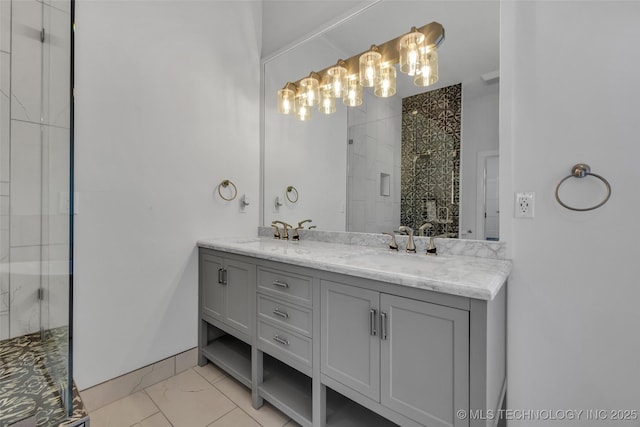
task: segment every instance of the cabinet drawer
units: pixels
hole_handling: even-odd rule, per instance
[[[259,268],[258,271],[258,289],[267,293],[281,297],[290,301],[305,305],[310,306],[312,301],[312,279],[306,276],[298,275],[288,272]]]
[[[309,337],[311,336],[312,320],[312,310],[284,302],[283,301],[260,294],[257,295],[258,314],[261,318],[265,318],[276,324],[293,330]]]
[[[290,332],[260,320],[258,323],[258,347],[262,350],[284,361],[288,359],[293,360],[295,364],[301,364],[305,366],[312,367],[312,343],[311,339],[292,332]]]

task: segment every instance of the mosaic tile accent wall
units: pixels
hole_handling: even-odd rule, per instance
[[[428,236],[459,237],[460,158],[462,89],[461,83],[443,88],[404,98],[402,102],[401,193],[401,222],[417,230],[425,223],[430,223],[431,227],[426,230]]]

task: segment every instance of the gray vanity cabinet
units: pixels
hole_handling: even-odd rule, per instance
[[[379,293],[364,289],[327,281],[321,281],[321,372],[339,382],[366,396],[379,402],[380,394],[380,342],[377,332],[379,305]]]
[[[201,311],[203,318],[218,321],[217,326],[250,343],[254,327],[254,306],[247,303],[253,299],[256,277],[256,265],[229,258],[224,258],[208,252],[201,251],[200,262],[200,278],[201,282],[200,291]],[[227,329],[232,327],[233,331]]]
[[[469,316],[467,311],[323,280],[321,286],[322,325],[321,330],[321,370],[322,374],[421,424],[436,427],[469,425],[467,421],[456,417],[456,410],[469,408]]]

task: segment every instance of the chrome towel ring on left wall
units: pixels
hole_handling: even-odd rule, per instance
[[[229,180],[224,180],[217,186],[218,193],[223,200],[228,201],[232,201],[237,197],[238,191],[237,193],[237,188],[234,183]],[[230,184],[231,185],[233,189],[233,195],[230,197],[226,197],[222,194],[221,187],[227,188]]]
[[[611,187],[608,181],[603,177],[597,174],[591,172],[591,168],[588,164],[580,163],[573,166],[571,170],[571,174],[562,179],[557,185],[555,189],[555,198],[559,204],[567,209],[575,211],[588,211],[596,209],[604,205],[609,199],[611,195]],[[567,205],[559,198],[559,188],[564,182],[570,178],[583,178],[587,176],[592,176],[600,180],[606,186],[607,193],[604,199],[599,203],[593,206],[585,208],[578,208]]]

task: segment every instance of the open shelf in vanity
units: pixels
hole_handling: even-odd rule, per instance
[[[229,334],[225,334],[212,340],[200,349],[202,356],[216,365],[243,384],[247,387],[251,388],[251,346],[245,343]],[[215,328],[213,325],[207,324],[206,327]]]
[[[280,410],[288,415],[295,421],[302,425],[312,425],[312,379],[306,375],[265,353],[262,353],[264,366],[263,379],[262,383],[258,385],[258,391],[259,395]]]

